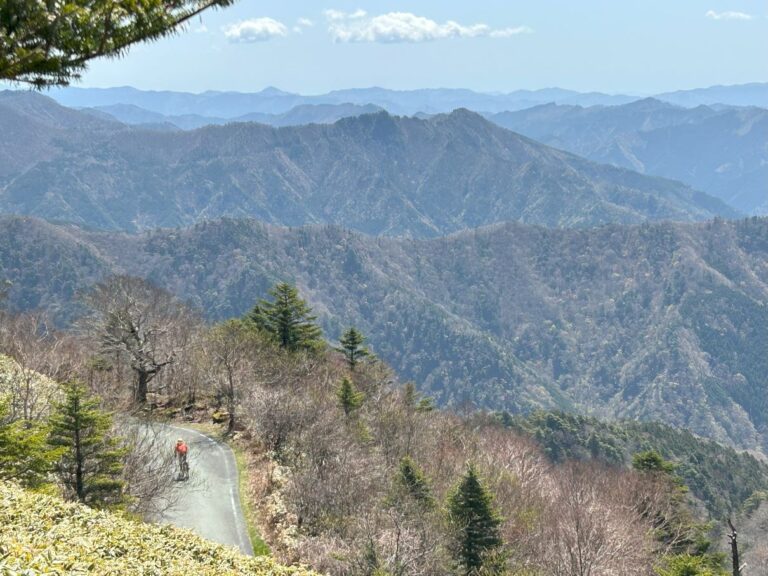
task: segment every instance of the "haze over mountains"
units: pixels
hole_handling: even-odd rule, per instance
[[[312,125],[277,129],[253,123],[213,126],[187,132],[132,129],[124,124],[63,108],[40,94],[6,93],[0,100],[0,122],[17,128],[0,133],[0,166],[0,210],[104,228],[137,230],[160,226],[178,226],[220,216],[255,217],[267,223],[294,226],[317,223],[340,224],[368,234],[431,237],[501,221],[519,221],[550,226],[584,226],[664,220],[695,221],[717,216],[732,217],[738,214],[717,199],[679,183],[595,163],[549,147],[496,126],[475,113],[463,110],[425,120],[390,116],[385,112],[343,119],[332,125]]]
[[[221,125],[234,122],[254,122],[279,127],[316,123],[329,124],[343,118],[382,111],[381,107],[370,104],[365,105],[347,104],[312,104],[298,105],[283,113],[275,114],[256,112],[232,118],[201,116],[196,114],[176,115],[165,115],[147,110],[131,104],[113,104],[85,109],[104,114],[126,124],[137,125],[148,128],[171,129],[175,128],[189,130],[200,128],[209,125]]]
[[[0,212],[13,215],[0,219],[0,279],[13,281],[9,302],[15,310],[48,309],[63,323],[75,315],[77,293],[112,272],[140,275],[184,298],[215,320],[241,315],[279,279],[296,283],[309,299],[332,339],[351,323],[363,329],[382,358],[445,405],[473,405],[511,411],[556,407],[608,417],[660,420],[743,447],[768,448],[768,399],[765,382],[768,341],[768,220],[692,222],[766,211],[766,110],[723,105],[686,108],[651,99],[587,107],[551,103],[485,117],[467,109],[402,118],[378,108],[429,103],[433,111],[476,95],[468,91],[404,93],[345,91],[335,103],[305,103],[286,93],[185,95],[118,90],[61,93],[89,95],[100,109],[73,110],[37,93],[0,92]],[[715,90],[736,100],[761,94],[761,85]],[[125,92],[160,110],[107,100]],[[243,117],[198,115],[222,105]],[[255,113],[249,108],[257,96],[272,108]],[[17,214],[80,225],[52,224]],[[707,91],[677,98],[703,99]],[[539,97],[571,98],[555,91]]]
[[[502,95],[479,94],[466,90],[393,91],[380,89],[345,90],[319,96],[301,96],[271,89],[254,94],[145,92],[127,88],[105,89],[68,89],[52,95],[67,104],[94,106],[89,109],[127,123],[157,130],[194,129],[209,125],[251,121],[276,126],[291,126],[313,123],[333,123],[339,119],[382,110],[425,118],[462,107],[479,112],[495,123],[549,145],[596,161],[632,169],[641,173],[679,180],[694,188],[716,196],[744,214],[768,214],[768,89],[764,83],[665,93],[653,98],[584,94],[558,89],[523,91]],[[218,116],[204,115],[203,111],[217,112]]]
[[[233,118],[252,113],[282,114],[299,105],[340,104],[376,105],[394,114],[403,115],[443,113],[462,108],[488,113],[518,110],[546,103],[587,106],[625,104],[646,97],[635,95],[611,95],[595,92],[584,93],[556,88],[533,90],[519,90],[506,94],[480,93],[464,89],[428,89],[404,91],[372,88],[337,90],[323,95],[306,96],[270,88],[254,93],[224,92],[211,91],[198,94],[167,91],[143,91],[128,87],[113,88],[69,88],[50,90],[49,95],[67,107],[95,107],[119,104],[128,104],[165,115],[193,114],[210,117]],[[768,107],[768,82],[731,86],[716,86],[702,89],[672,92],[656,95],[657,99],[688,107],[714,104]]]
[[[127,273],[145,277],[196,305],[212,320],[242,315],[279,279],[296,283],[318,313],[329,336],[337,339],[342,329],[353,323],[369,335],[375,351],[406,379],[412,379],[442,403],[459,407],[467,402],[490,409],[518,411],[537,407],[558,407],[607,417],[658,420],[744,447],[768,447],[768,355],[768,219],[686,225],[609,226],[590,230],[553,230],[516,224],[503,224],[438,239],[371,238],[332,227],[275,228],[250,220],[213,221],[182,230],[151,231],[138,236],[121,233],[91,232],[19,217],[5,217],[0,223],[0,272],[14,283],[9,298],[18,310],[43,306],[71,315],[74,295],[108,273]]]
[[[754,107],[744,108],[698,106],[694,108],[683,108],[654,99],[646,99],[620,106],[587,108],[549,104],[515,112],[506,112],[490,116],[493,122],[557,148],[569,151],[597,162],[621,166],[643,173],[675,179],[713,195],[746,214],[768,214],[768,110]]]

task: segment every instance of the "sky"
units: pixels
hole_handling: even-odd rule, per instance
[[[124,59],[95,61],[78,85],[89,87],[132,86],[143,89],[201,92],[208,90],[258,91],[269,86],[304,94],[317,94],[336,89],[377,86],[393,89],[442,88],[467,88],[490,93],[558,86],[575,90],[646,95],[667,91],[716,85],[768,81],[768,0],[477,0],[327,1],[311,0],[239,0],[232,7],[203,14],[178,35],[133,48]]]

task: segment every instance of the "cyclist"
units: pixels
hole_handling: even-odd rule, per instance
[[[188,447],[182,438],[179,438],[176,443],[175,448],[175,457],[178,462],[180,471],[179,478],[181,480],[187,479],[189,471],[187,460]]]

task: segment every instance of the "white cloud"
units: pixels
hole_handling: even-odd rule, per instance
[[[495,38],[505,38],[521,34],[528,34],[533,33],[533,29],[527,26],[521,26],[517,27],[506,28],[497,30],[492,30],[489,35],[490,37]]]
[[[352,13],[348,13],[341,11],[333,9],[329,9],[324,11],[325,16],[328,21],[333,22],[347,20],[355,20],[367,17],[366,11],[359,9]]]
[[[314,26],[314,22],[307,18],[302,18],[297,19],[296,25],[292,28],[293,32],[298,34],[302,34],[305,29],[309,28]]]
[[[274,38],[287,36],[289,30],[283,23],[268,17],[252,19],[228,25],[224,29],[224,33],[231,43],[250,43],[266,41]]]
[[[753,16],[749,14],[737,11],[733,11],[717,12],[713,10],[710,10],[706,12],[705,16],[710,19],[717,20],[752,20]]]
[[[201,24],[193,30],[194,33],[198,33],[200,34],[207,33],[208,29],[206,25],[205,24]]]
[[[347,18],[347,14],[341,11],[336,10],[332,9],[329,9],[324,11],[327,20],[331,22],[343,20]]]
[[[448,21],[442,24],[428,18],[405,12],[392,12],[370,17],[362,9],[350,14],[335,10],[326,10],[325,14],[329,25],[329,32],[336,42],[380,42],[384,43],[419,42],[450,38],[473,38],[480,37],[503,38],[525,33],[533,33],[531,29],[525,26],[513,28],[494,29],[486,24],[463,25],[453,21]]]

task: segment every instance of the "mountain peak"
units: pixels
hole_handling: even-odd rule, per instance
[[[279,89],[273,86],[268,86],[262,90],[257,94],[267,96],[288,96],[292,94]]]
[[[653,97],[648,97],[623,105],[624,109],[640,111],[648,111],[648,112],[661,110],[678,109],[680,107]]]
[[[447,119],[452,121],[477,123],[478,124],[482,124],[493,125],[484,117],[478,113],[463,107],[455,109],[449,113],[445,114],[440,114],[433,117],[433,120],[441,119]]]
[[[478,113],[465,108],[458,108],[447,114],[438,114],[426,120],[434,125],[444,125],[453,129],[471,128],[475,130],[487,131],[492,130],[499,129],[499,127],[486,119],[485,117]]]

